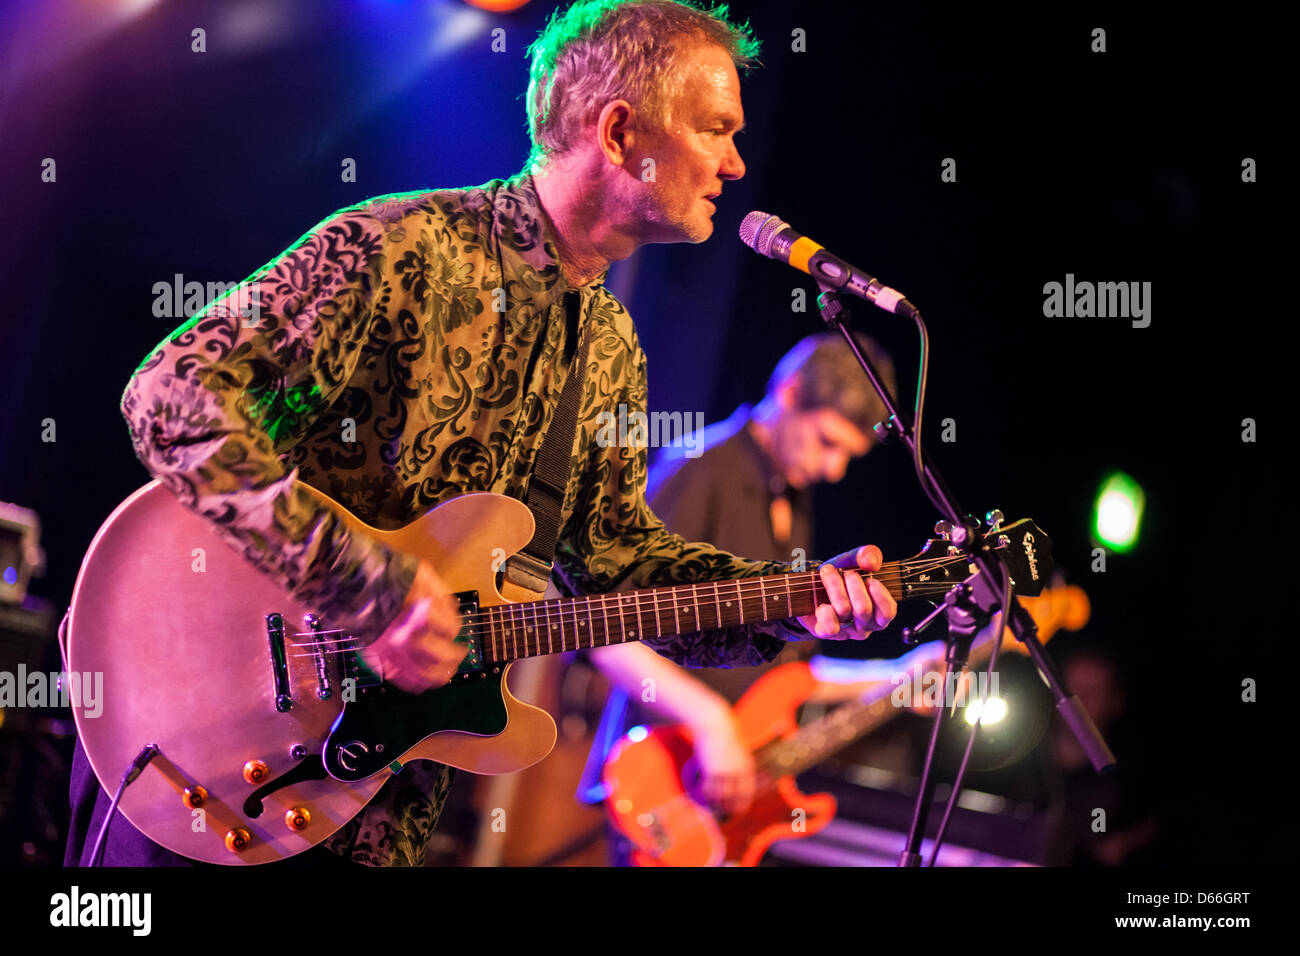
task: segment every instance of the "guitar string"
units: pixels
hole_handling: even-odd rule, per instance
[[[630,642],[630,638],[611,640],[624,621],[621,613],[615,619],[615,628],[607,633],[604,642],[598,634],[609,622],[602,621],[602,627],[596,628],[591,620],[579,620],[562,612],[554,616],[538,617],[535,624],[533,618],[509,620],[506,612],[494,615],[485,611],[478,626],[485,626],[491,632],[480,639],[494,647],[500,642],[502,650],[523,657],[540,655],[543,639],[549,648],[552,640],[542,625],[560,628],[560,648],[552,653],[561,653],[583,647],[609,646]],[[294,647],[305,650],[285,655],[291,658],[313,658],[318,655],[333,655],[358,652],[364,648],[351,637],[336,640],[294,643]],[[695,633],[719,629],[718,624],[692,630],[673,630],[655,637]],[[949,587],[943,586],[932,589],[923,588],[921,593],[912,593],[909,597],[936,596],[947,592]],[[295,632],[289,636],[312,637],[318,634],[343,633],[343,628],[310,632]],[[580,634],[567,631],[569,624],[585,628],[590,622],[593,628]],[[497,611],[520,606],[506,604],[493,607]],[[723,622],[722,629],[741,625],[738,620],[730,624]],[[538,655],[530,653],[530,644],[537,645]],[[782,620],[786,618],[771,617],[762,621]],[[525,653],[518,655],[521,642]],[[567,646],[570,639],[574,641],[575,647]]]
[[[511,629],[544,623],[564,624],[585,612],[589,618],[596,612],[614,610],[620,618],[629,608],[640,615],[657,610],[678,611],[686,602],[696,608],[721,601],[729,605],[738,601],[735,596],[719,593],[691,601],[669,594],[654,595],[653,600],[628,599],[626,592],[602,595],[494,605],[462,618],[470,628],[478,624],[507,626]],[[810,585],[801,585],[775,593],[741,594],[739,600],[760,596],[778,601],[786,593],[792,598],[825,591],[820,582]],[[923,584],[912,585],[906,597],[921,597],[945,593],[950,589],[951,583],[928,582]],[[318,635],[345,633],[345,628],[327,628],[314,631],[292,632],[289,637],[314,637]],[[540,606],[544,611],[529,610]],[[578,605],[586,599],[586,605]],[[323,645],[331,642],[319,641]]]
[[[607,612],[613,610],[621,617],[628,608],[641,613],[666,610],[675,611],[687,604],[696,608],[724,600],[729,605],[737,600],[737,596],[719,591],[712,596],[696,594],[694,601],[672,594],[656,594],[652,592],[635,592],[647,595],[646,599],[637,598],[629,600],[626,592],[494,605],[463,616],[463,621],[470,627],[480,624],[515,627],[538,623],[566,623],[585,613],[590,618],[597,611]],[[787,592],[791,598],[826,591],[819,581],[768,594],[765,588],[758,595],[751,589],[738,595],[741,601],[760,595],[777,601]],[[923,597],[946,593],[953,582],[927,582],[911,585],[905,597]],[[289,636],[300,637],[345,633],[345,628],[324,628],[317,631],[293,632]],[[706,587],[711,581],[698,586]]]
[[[501,608],[532,608],[541,605],[546,607],[548,621],[553,611],[560,615],[580,601],[588,602],[582,610],[591,611],[591,601],[600,601],[598,607],[607,610],[614,605],[633,606],[650,604],[651,609],[675,608],[682,603],[679,592],[689,588],[697,592],[695,596],[699,598],[698,589],[712,585],[737,584],[738,599],[743,600],[756,594],[767,597],[768,589],[780,586],[758,582],[769,582],[785,577],[804,576],[797,573],[793,575],[781,575],[676,584],[629,592],[612,592],[491,606],[463,617],[467,622],[477,618],[489,621],[498,615],[493,612]],[[777,599],[786,591],[792,596],[825,589],[817,572],[805,572],[812,578],[770,596]],[[901,587],[903,578],[916,572],[910,570],[904,573],[891,568],[888,573],[878,572],[866,576],[889,586]],[[951,557],[930,561],[908,562],[918,571],[955,560]],[[314,634],[339,633],[344,629],[334,628],[311,632],[296,632],[291,636],[310,636]],[[914,590],[924,585],[938,586],[945,590],[955,582],[923,582],[912,586]],[[712,597],[715,601],[723,595],[716,591]],[[644,600],[634,595],[646,595]],[[702,598],[707,603],[709,595]]]

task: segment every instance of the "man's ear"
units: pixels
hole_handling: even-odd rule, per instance
[[[628,101],[620,99],[609,102],[602,108],[597,121],[596,130],[599,147],[610,163],[616,165],[624,165],[627,161],[636,141],[636,131],[632,126],[633,108]]]
[[[777,402],[783,413],[788,413],[794,409],[796,392],[798,385],[798,372],[790,375],[777,385],[775,395]]]

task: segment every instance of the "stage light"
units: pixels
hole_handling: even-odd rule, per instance
[[[1097,498],[1094,511],[1094,530],[1096,541],[1117,552],[1126,552],[1135,546],[1139,535],[1145,496],[1140,486],[1128,476],[1122,473],[1113,473],[1103,484]]]
[[[518,9],[525,5],[530,0],[465,0],[469,4],[490,12],[499,13],[510,12]]]
[[[973,725],[980,717],[981,711],[983,711],[982,727],[998,723],[1004,719],[1008,711],[1008,706],[1003,698],[991,696],[983,704],[978,698],[974,699],[966,709],[965,716],[967,723]]]

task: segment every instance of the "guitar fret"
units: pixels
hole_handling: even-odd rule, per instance
[[[531,608],[533,619],[533,626],[532,637],[534,648],[529,652],[538,655],[542,654],[541,645],[541,632],[539,622],[539,606],[540,602],[531,602]]]
[[[607,607],[607,595],[601,595],[601,606],[603,621],[603,625],[605,633],[605,645],[609,647],[610,641],[609,625]]]
[[[735,586],[740,618],[740,622],[743,626],[745,622],[744,617],[744,609],[743,598],[741,593],[739,581],[736,581]]]
[[[792,607],[790,585],[790,575],[783,575],[785,584],[787,607],[787,617],[793,617],[794,613]]]
[[[498,614],[498,618],[500,621],[500,659],[507,662],[510,658],[510,617],[508,617],[508,610],[510,610],[510,605],[502,605]]]
[[[713,584],[714,590],[714,600],[717,617],[717,627],[722,628],[722,623],[721,604],[720,600],[718,582],[714,580]]]
[[[548,654],[554,654],[553,641],[554,632],[557,626],[551,619],[550,607],[548,603],[546,617],[547,629],[546,633],[547,637],[547,642]]]
[[[736,590],[737,597],[740,596],[740,586],[734,581],[725,581],[725,584],[731,584]],[[728,627],[732,626],[731,619],[728,618]],[[741,617],[742,622],[744,622],[745,616],[742,612]],[[731,601],[727,601],[727,607],[731,607]]]
[[[500,660],[503,662],[509,660],[509,644],[508,611],[509,605],[502,605],[497,608],[497,617],[501,632],[501,655]]]
[[[586,636],[587,644],[578,646],[592,647],[595,644],[594,631],[594,620],[592,616],[591,603],[591,596],[587,595],[585,600],[587,615],[587,622],[584,622],[589,629]]]
[[[579,638],[580,630],[578,618],[578,598],[574,597],[565,602],[572,616],[571,624],[574,641],[574,649],[580,647],[580,640]],[[570,649],[568,646],[566,637],[562,637],[561,646],[562,650],[566,651]]]
[[[692,626],[694,632],[699,630],[698,617],[698,610],[697,595],[698,585],[691,584],[690,586],[690,605],[687,609],[687,614],[694,614],[694,622]]]
[[[659,604],[659,589],[655,589],[651,591],[651,596],[653,601],[656,626],[656,637],[663,637],[662,625],[660,619]]]

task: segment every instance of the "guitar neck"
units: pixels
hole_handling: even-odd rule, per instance
[[[757,753],[758,769],[771,778],[799,774],[823,761],[891,720],[903,710],[891,698],[897,684],[891,681],[888,685],[871,689],[861,696],[830,711],[820,718],[802,727],[791,737],[774,742]],[[984,663],[991,656],[995,638],[990,635],[976,640],[971,646],[967,661],[970,667]],[[911,670],[903,672],[908,682],[914,680]],[[941,664],[943,659],[939,658],[926,664]]]
[[[503,663],[511,660],[798,617],[811,614],[817,605],[830,601],[817,571],[657,587],[641,590],[500,605],[480,610],[475,635],[488,663]],[[905,597],[930,596],[928,586],[923,594],[903,581],[912,562],[887,562],[873,575],[898,601]]]

